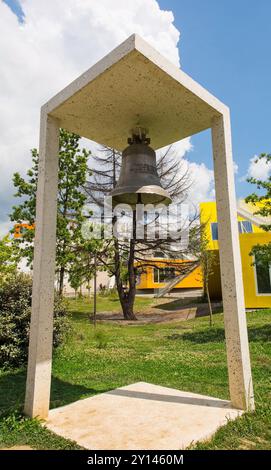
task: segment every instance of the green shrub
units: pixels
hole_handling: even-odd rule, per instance
[[[27,362],[31,309],[32,281],[30,276],[23,274],[17,274],[8,280],[5,284],[0,286],[0,367],[5,368],[14,368],[24,364]],[[54,317],[53,345],[56,347],[62,342],[69,328],[66,305],[62,299],[55,298]]]
[[[116,288],[109,288],[103,287],[105,288],[100,289],[98,293],[100,297],[101,297],[112,299],[116,299],[114,298],[118,297],[118,293]]]
[[[96,340],[96,345],[98,349],[104,349],[106,348],[108,343],[108,338],[104,331],[98,330],[98,331],[96,330],[94,334],[95,342]]]

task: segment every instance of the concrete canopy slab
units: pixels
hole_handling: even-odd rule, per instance
[[[173,450],[184,449],[193,443],[207,439],[221,426],[227,423],[228,419],[234,419],[240,415],[242,411],[232,408],[230,402],[210,397],[141,382],[133,384],[85,399],[73,403],[50,411],[46,427],[57,434],[75,441],[84,448],[95,450],[131,450],[136,449]]]
[[[209,93],[186,74],[168,61],[140,37],[134,34],[49,101],[43,108],[46,113],[58,119],[60,126],[87,138],[122,151],[127,146],[127,139],[132,128],[139,125],[148,129],[151,140],[151,144],[154,149],[162,147],[211,127],[213,118],[222,114],[227,107]]]

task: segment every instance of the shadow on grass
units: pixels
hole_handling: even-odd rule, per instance
[[[225,339],[225,335],[224,328],[220,328],[210,327],[210,328],[195,332],[187,332],[180,334],[173,334],[167,337],[168,339],[175,340],[179,340],[188,341],[199,344],[217,342],[223,342]],[[248,330],[249,341],[254,342],[271,342],[271,325],[268,324],[260,327],[249,327]]]
[[[189,315],[192,315],[191,319],[192,318],[207,316],[209,315],[209,308],[207,303],[202,301],[202,299],[196,299],[178,299],[165,303],[155,305],[154,308],[168,312],[175,312],[182,313],[189,312]],[[213,314],[222,313],[222,303],[218,301],[212,303]]]
[[[260,327],[250,327],[248,328],[248,332],[249,340],[251,341],[270,342],[271,340],[271,324],[266,324]]]
[[[202,302],[202,300],[200,299],[195,298],[191,298],[189,299],[178,299],[172,300],[168,302],[154,305],[153,308],[161,310],[170,311],[174,311],[179,310],[186,307],[186,308],[191,307],[196,307],[198,303]]]
[[[18,371],[14,372],[6,373],[0,377],[0,418],[16,410],[22,411],[24,404],[25,389],[26,375],[26,371]],[[103,390],[99,389],[99,390],[84,387],[84,386],[69,383],[52,376],[50,408],[62,406],[83,398],[110,390],[110,389]]]
[[[78,322],[85,322],[87,319],[90,323],[90,319],[92,316],[92,312],[86,313],[88,312],[81,312],[71,311],[72,319]]]
[[[199,344],[199,343],[220,342],[224,341],[225,337],[224,333],[224,329],[220,328],[213,328],[212,326],[212,328],[195,332],[186,332],[182,334],[174,334],[170,336],[168,336],[168,339],[174,340],[178,340],[188,341]]]

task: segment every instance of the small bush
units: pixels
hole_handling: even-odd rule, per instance
[[[100,330],[96,331],[95,332],[94,337],[96,341],[97,348],[100,349],[104,349],[107,347],[108,341],[107,335],[102,331]]]
[[[111,299],[115,299],[118,295],[117,289],[115,287],[113,288],[104,288],[99,290],[99,296],[102,297]]]
[[[69,319],[68,308],[68,304],[66,300],[56,295],[54,305],[54,317],[53,340],[53,345],[56,349],[64,340],[71,328],[71,325]]]
[[[31,277],[24,274],[17,274],[10,279],[3,285],[0,286],[0,367],[5,368],[14,368],[23,365],[27,360],[30,324],[31,310],[32,282]],[[62,342],[69,328],[69,322],[67,316],[66,304],[62,299],[55,298],[54,317],[53,344],[55,348]]]

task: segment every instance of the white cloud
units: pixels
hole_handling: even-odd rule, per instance
[[[250,159],[247,174],[243,179],[243,180],[250,177],[262,180],[267,180],[267,179],[271,174],[271,162],[266,163],[266,159],[262,159],[258,160],[258,158],[256,155]]]
[[[22,25],[4,2],[0,2],[0,52],[1,56],[0,93],[0,231],[5,234],[9,226],[7,220],[12,203],[13,186],[10,179],[15,170],[24,173],[31,163],[30,148],[38,147],[39,119],[40,106],[71,81],[133,33],[137,32],[179,67],[180,60],[177,46],[180,34],[173,24],[174,17],[171,11],[163,11],[156,0],[95,0],[21,0],[25,16],[25,21]],[[185,160],[184,155],[193,148],[190,139],[185,139],[173,145],[177,158],[182,158],[189,168],[193,185],[189,193],[190,199],[195,203],[213,198],[213,172],[203,164],[199,165]],[[83,144],[96,151],[96,144],[84,139]]]
[[[189,174],[190,172],[191,183],[190,187],[188,191],[188,201],[192,205],[197,206],[201,202],[207,201],[215,199],[214,178],[214,172],[207,167],[204,163],[199,164],[192,162],[187,161],[188,168]]]
[[[0,94],[0,220],[6,220],[11,204],[13,190],[11,180],[14,171],[24,172],[31,164],[29,148],[38,147],[39,117],[40,106],[52,96],[130,35],[135,32],[142,36],[177,65],[179,65],[179,54],[177,46],[179,38],[179,32],[173,24],[173,12],[161,10],[156,0],[95,0],[22,0],[21,4],[25,14],[25,23],[19,24],[17,18],[4,2],[0,2],[0,53],[1,57]]]
[[[159,159],[159,155],[164,154],[168,150],[170,149],[171,154],[174,153],[176,157],[177,158],[181,158],[188,152],[194,149],[190,138],[186,138],[184,139],[176,142],[172,145],[161,148],[157,151],[157,155]]]
[[[238,174],[239,169],[238,165],[234,160],[233,162],[233,168],[235,176],[237,174]]]
[[[189,184],[189,188],[187,192],[187,202],[196,207],[201,202],[215,199],[214,180],[214,172],[207,167],[204,163],[199,164],[195,162],[190,161],[185,157],[187,153],[193,151],[193,146],[189,138],[177,142],[170,146],[170,153],[171,157],[172,155],[177,159],[181,159],[180,169],[183,174],[187,172]],[[159,158],[159,153],[164,153],[169,147],[164,147],[157,152]],[[176,174],[176,179],[179,180],[179,175]]]

